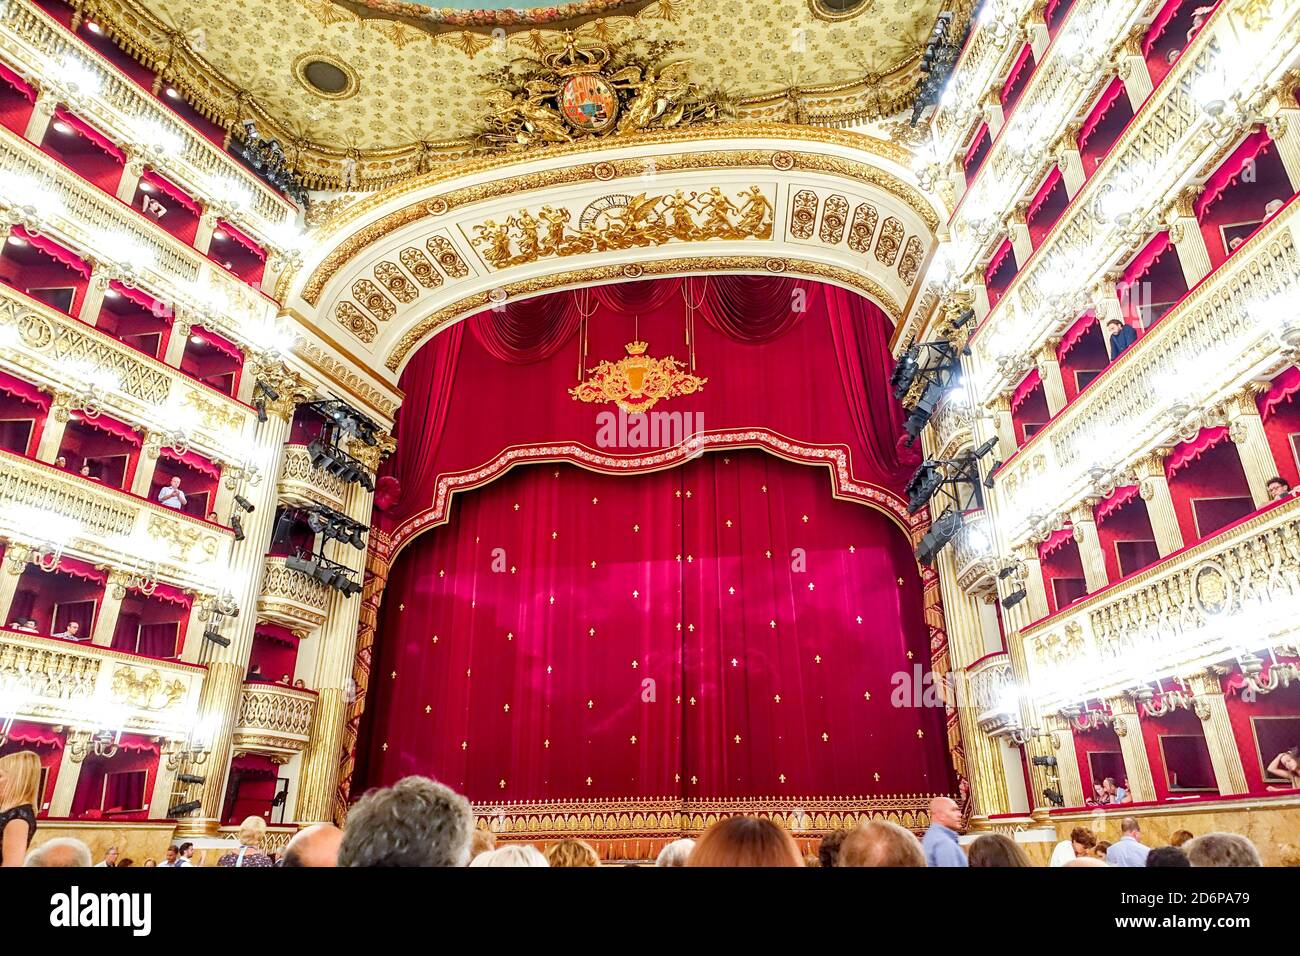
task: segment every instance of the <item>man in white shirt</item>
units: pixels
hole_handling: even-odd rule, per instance
[[[96,865],[96,868],[101,867],[116,867],[119,853],[118,848],[114,846],[110,846],[106,852],[105,859]]]
[[[166,850],[166,857],[165,861],[159,864],[159,867],[168,867],[172,868],[187,867],[192,867],[193,865],[189,860],[180,855],[179,848],[174,845],[169,845]]]
[[[52,635],[56,638],[72,640],[83,640],[79,633],[80,626],[78,621],[69,621],[65,628],[62,632]]]
[[[1076,827],[1072,831],[1068,840],[1061,841],[1054,849],[1049,866],[1054,867],[1064,866],[1075,859],[1089,856],[1093,847],[1097,845],[1097,838],[1090,829],[1083,827]]]
[[[180,487],[181,479],[177,476],[171,478],[170,482],[159,490],[158,497],[158,502],[164,506],[176,510],[181,510],[187,505],[187,497]]]

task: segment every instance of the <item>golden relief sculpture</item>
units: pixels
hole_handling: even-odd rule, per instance
[[[133,668],[125,664],[118,667],[114,672],[111,689],[114,700],[145,710],[154,711],[164,710],[170,707],[184,696],[186,689],[184,683],[175,679],[165,683],[158,670],[152,669],[142,675]]]
[[[499,224],[492,218],[474,227],[473,243],[492,267],[502,269],[552,257],[560,257],[665,244],[673,239],[687,242],[714,239],[771,239],[773,228],[773,205],[758,185],[738,193],[734,202],[716,185],[702,193],[678,190],[666,195],[610,195],[595,201],[582,210],[577,230],[571,226],[571,211],[547,205],[534,213],[526,208]]]
[[[476,138],[476,144],[491,151],[517,151],[540,145],[572,142],[586,136],[624,135],[650,129],[662,129],[735,118],[735,106],[721,93],[705,94],[687,79],[687,61],[660,62],[673,46],[665,42],[616,47],[593,38],[579,39],[566,30],[559,47],[543,53],[539,59],[523,58],[487,76],[495,86],[486,96],[489,112],[485,125]],[[515,64],[526,64],[521,72]]]
[[[645,412],[664,399],[695,394],[708,380],[685,371],[686,365],[672,356],[658,359],[645,355],[649,344],[638,341],[626,344],[627,356],[615,362],[603,361],[588,372],[592,377],[568,391],[575,400],[591,403],[613,403],[628,413]]]

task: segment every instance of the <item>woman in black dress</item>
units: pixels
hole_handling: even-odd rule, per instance
[[[0,867],[22,867],[37,826],[35,805],[40,776],[40,761],[36,752],[20,751],[0,758]]]

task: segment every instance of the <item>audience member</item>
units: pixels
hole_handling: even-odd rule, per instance
[[[1278,754],[1268,766],[1266,776],[1280,777],[1287,781],[1284,785],[1270,784],[1267,789],[1275,791],[1295,789],[1300,788],[1300,748],[1293,748]]]
[[[274,864],[270,856],[260,850],[260,845],[267,827],[265,819],[259,816],[248,816],[242,822],[237,832],[239,846],[237,850],[226,853],[218,859],[218,867],[270,867]]]
[[[181,482],[180,476],[173,476],[167,485],[160,488],[157,498],[158,502],[165,507],[175,510],[181,510],[185,508],[188,500],[186,495],[180,486]]]
[[[683,838],[669,843],[661,850],[656,859],[655,867],[683,867],[687,866],[689,858],[696,844],[693,839]]]
[[[158,866],[157,861],[152,858],[146,858],[143,865],[144,868],[154,868]]]
[[[98,867],[115,867],[118,865],[119,849],[115,846],[109,846],[105,854],[105,858],[99,863],[94,866]]]
[[[1086,857],[1079,857],[1065,864],[1065,867],[1108,867],[1111,865],[1104,860],[1093,857]]]
[[[471,838],[475,826],[472,810],[467,800],[446,786],[426,777],[408,776],[390,787],[370,790],[350,810],[338,856],[340,867],[462,867],[468,862]]]
[[[496,835],[488,830],[476,828],[473,832],[471,839],[470,854],[470,861],[482,853],[496,849]]]
[[[10,628],[27,633],[39,633],[35,619],[32,618],[21,619],[11,626]]]
[[[1131,802],[1131,794],[1126,787],[1118,786],[1113,777],[1106,777],[1103,781],[1103,790],[1105,797],[1102,802],[1106,804],[1119,804]]]
[[[93,864],[90,851],[86,844],[76,838],[57,838],[48,841],[29,853],[23,866],[32,867],[88,868]]]
[[[298,679],[293,682],[293,687],[296,689],[306,689],[305,681],[302,679]]]
[[[92,474],[90,466],[87,464],[83,464],[79,470],[78,474],[82,477],[92,481],[100,482],[98,477]]]
[[[291,838],[283,854],[283,866],[287,868],[332,868],[338,865],[339,848],[343,838],[343,831],[333,824],[322,823],[309,826],[301,830]]]
[[[1193,839],[1185,845],[1184,850],[1192,867],[1261,867],[1262,863],[1257,850],[1251,841],[1241,835],[1225,833],[1209,833]]]
[[[61,470],[68,470],[68,466],[67,457],[60,455],[55,458],[54,467],[55,467]]]
[[[1060,867],[1078,857],[1087,856],[1097,843],[1096,835],[1090,829],[1083,827],[1077,827],[1072,830],[1069,839],[1062,841],[1056,845],[1049,863],[1049,867]]]
[[[920,841],[907,829],[888,821],[871,820],[850,831],[841,845],[836,865],[840,867],[926,867],[926,857]]]
[[[1118,318],[1113,318],[1107,321],[1106,326],[1108,333],[1108,349],[1111,361],[1115,361],[1123,352],[1137,340],[1137,332],[1125,322]]]
[[[1264,220],[1266,221],[1272,218],[1276,213],[1282,209],[1285,204],[1282,199],[1273,199],[1266,204],[1264,210]]]
[[[166,849],[164,862],[158,865],[162,867],[172,868],[192,867],[192,864],[181,855],[180,848],[175,845],[169,845]]]
[[[17,867],[23,865],[24,858],[37,829],[36,815],[41,766],[39,757],[34,751],[19,751],[0,757],[0,867]]]
[[[847,829],[842,828],[830,832],[821,840],[818,851],[819,865],[824,868],[836,867],[839,852],[842,845],[849,833]]]
[[[572,868],[595,867],[600,866],[599,856],[594,848],[587,842],[574,839],[565,839],[553,845],[546,851],[545,855],[548,865],[553,868]]]
[[[1089,855],[1095,858],[1102,860],[1106,860],[1106,855],[1112,845],[1111,841],[1103,841],[1099,840],[1094,848],[1093,847]]]
[[[922,843],[927,867],[966,867],[969,863],[959,844],[957,831],[962,825],[961,811],[955,800],[947,797],[935,797],[930,801],[929,812],[931,823],[924,835]]]
[[[1169,843],[1175,847],[1181,847],[1194,838],[1194,834],[1184,828],[1176,831],[1171,835]]]
[[[245,679],[248,682],[267,682],[267,678],[263,675],[260,664],[254,662],[250,668]]]
[[[1268,496],[1271,501],[1281,501],[1291,496],[1292,492],[1289,482],[1279,476],[1275,476],[1267,480],[1266,485],[1266,489]]]
[[[71,640],[82,640],[80,633],[80,624],[76,621],[69,621],[64,630],[53,635],[53,637]]]
[[[1124,817],[1121,823],[1121,840],[1109,847],[1106,854],[1106,862],[1111,865],[1125,867],[1140,867],[1145,866],[1149,848],[1142,844],[1142,835],[1139,822],[1136,817]]]
[[[485,852],[474,858],[469,867],[548,867],[549,865],[545,856],[534,847],[529,845],[513,844]]]
[[[117,868],[128,868],[134,865],[134,859],[127,857],[120,860],[117,864]]]
[[[1024,850],[1013,839],[1003,834],[992,833],[979,836],[970,844],[968,865],[971,867],[992,868],[1031,867],[1033,865]]]
[[[744,816],[733,816],[719,821],[705,831],[694,848],[687,863],[688,867],[803,867],[802,856],[789,832],[770,820]]]
[[[1171,845],[1151,849],[1146,858],[1145,867],[1190,867],[1190,863],[1185,853],[1180,847]]]
[[[218,513],[215,511],[210,511],[207,515],[207,521],[214,524],[220,524]]]

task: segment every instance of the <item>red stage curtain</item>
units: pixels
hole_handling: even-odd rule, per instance
[[[571,339],[578,328],[582,314],[590,311],[590,307],[580,311],[578,294],[545,295],[506,304],[501,307],[476,314],[468,320],[472,334],[489,354],[502,361],[517,364],[540,361],[554,355]]]
[[[738,342],[756,344],[772,341],[787,332],[802,316],[795,303],[796,290],[801,290],[806,302],[822,286],[797,279],[778,276],[749,276],[718,275],[685,279],[685,291],[692,304],[701,302],[701,314],[717,330],[725,333]]]
[[[21,226],[14,226],[11,234],[25,240],[35,248],[75,272],[83,278],[89,279],[91,275],[91,266],[74,253],[55,242],[47,238],[28,231]]]
[[[603,475],[553,463],[517,468],[492,484],[458,498],[451,523],[418,537],[394,562],[385,597],[354,792],[416,772],[439,778],[479,803],[593,798],[718,800],[765,795],[781,804],[832,796],[946,793],[952,789],[943,707],[921,705],[930,652],[919,577],[907,537],[879,511],[831,498],[826,472],[753,451],[711,452],[678,468],[629,476]]]
[[[594,286],[587,290],[593,299],[612,312],[634,313],[657,311],[675,299],[680,298],[683,279],[668,279],[625,282]]]

